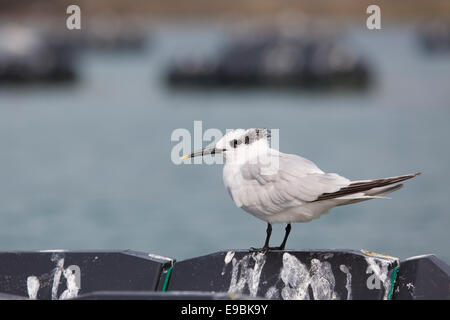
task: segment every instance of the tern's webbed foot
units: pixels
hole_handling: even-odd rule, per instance
[[[257,248],[251,247],[249,250],[250,252],[255,253],[265,253],[270,249],[269,247]]]
[[[278,247],[270,247],[256,248],[252,247],[248,250],[251,252],[261,253],[265,253],[272,250],[284,250],[284,248]]]

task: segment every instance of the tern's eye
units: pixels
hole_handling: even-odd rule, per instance
[[[239,141],[235,139],[230,142],[231,147],[236,148],[240,143],[241,145],[241,141]]]

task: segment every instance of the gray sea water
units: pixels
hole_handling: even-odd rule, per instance
[[[222,166],[174,165],[170,160],[172,131],[177,128],[193,129],[193,120],[202,120],[204,129],[213,128],[263,127],[280,129],[280,148],[283,152],[299,154],[313,160],[323,171],[336,172],[354,180],[392,176],[421,171],[423,175],[407,182],[404,188],[392,194],[390,200],[375,200],[338,208],[310,223],[294,225],[287,247],[293,249],[349,248],[370,250],[403,258],[424,253],[434,253],[449,262],[450,183],[450,56],[429,56],[418,47],[412,28],[384,26],[380,32],[352,28],[345,37],[346,41],[366,54],[373,64],[376,79],[373,87],[365,92],[305,92],[260,90],[240,91],[217,90],[193,91],[168,89],[164,82],[165,67],[171,58],[184,54],[210,52],[227,36],[222,29],[208,26],[160,26],[152,29],[152,46],[147,53],[93,53],[85,55],[81,61],[82,80],[73,86],[0,87],[0,250],[75,249],[84,250],[123,249],[141,250],[181,259],[225,249],[263,246],[266,224],[237,208],[227,194],[222,182]],[[274,226],[273,244],[278,245],[284,233],[284,226]]]

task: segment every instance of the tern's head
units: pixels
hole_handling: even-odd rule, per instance
[[[227,160],[227,161],[240,159],[241,160],[246,157],[251,157],[258,154],[259,152],[266,151],[269,146],[270,130],[259,128],[253,128],[249,129],[237,129],[229,131],[212,147],[209,147],[192,153],[181,158],[184,159],[211,154],[222,154]]]

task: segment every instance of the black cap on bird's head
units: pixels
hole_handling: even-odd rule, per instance
[[[237,129],[229,131],[217,142],[215,146],[205,148],[201,150],[196,151],[188,155],[183,156],[182,159],[186,159],[198,156],[202,156],[212,154],[221,154],[229,150],[237,149],[242,145],[250,145],[257,141],[262,140],[268,141],[270,139],[271,135],[270,129],[262,128],[251,128],[249,129]]]

